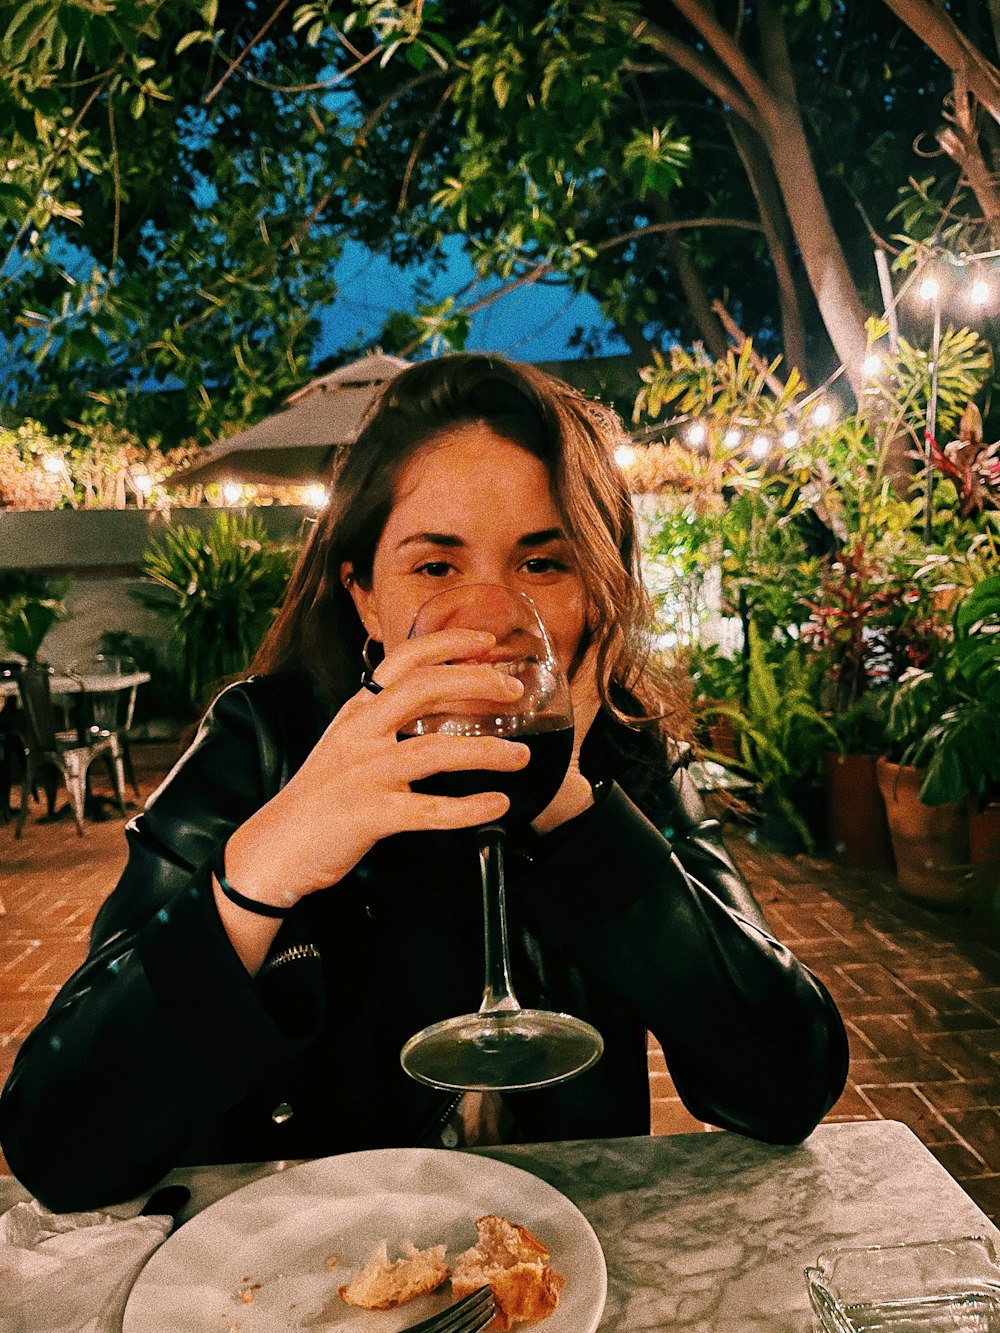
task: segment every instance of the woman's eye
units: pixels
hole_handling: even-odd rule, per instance
[[[446,561],[429,561],[418,566],[416,572],[437,578],[447,576],[452,570],[452,565]]]
[[[566,564],[552,557],[535,557],[525,562],[522,567],[528,574],[539,575],[550,574],[556,572],[562,572],[566,570]]]

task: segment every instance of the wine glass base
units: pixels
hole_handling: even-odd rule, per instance
[[[403,1046],[400,1058],[405,1072],[418,1081],[436,1087],[461,1091],[523,1090],[558,1084],[583,1072],[596,1062],[604,1049],[601,1034],[590,1025],[570,1015],[541,1010],[518,1010],[510,1012],[468,1014],[439,1022],[418,1032]]]

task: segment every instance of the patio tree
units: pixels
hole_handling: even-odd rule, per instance
[[[504,286],[553,280],[591,291],[639,359],[678,334],[699,336],[716,356],[725,350],[732,314],[775,347],[771,307],[778,305],[786,366],[816,362],[813,304],[852,374],[863,344],[871,245],[854,203],[864,200],[878,218],[910,166],[910,143],[922,112],[914,91],[948,75],[929,47],[884,7],[798,4],[794,16],[771,0],[746,8],[689,0],[658,6],[603,0],[587,5],[506,0],[473,26],[457,3],[366,0],[351,7],[284,0],[111,0],[98,7],[23,0],[4,5],[0,139],[8,155],[0,186],[1,282],[11,358],[7,393],[53,426],[87,413],[141,427],[155,426],[137,383],[178,384],[177,431],[246,422],[307,375],[318,306],[334,298],[331,263],[349,235],[396,261],[442,265],[456,235],[472,252],[480,275]],[[381,334],[385,346],[412,348],[440,336],[460,345],[476,303],[497,299],[495,290],[474,299],[461,293],[394,316]],[[26,353],[39,362],[35,379],[23,368]]]
[[[147,431],[159,431],[175,403],[174,435],[247,421],[305,378],[317,328],[315,307],[332,292],[330,268],[340,248],[336,211],[326,190],[325,123],[308,95],[274,94],[266,85],[267,72],[288,57],[300,82],[317,78],[319,55],[285,26],[272,28],[267,43],[251,44],[268,13],[258,4],[219,0],[114,0],[93,6],[26,0],[1,5],[0,78],[0,297],[7,348],[6,391],[26,411],[58,429],[68,419],[103,413]],[[145,387],[174,386],[178,393],[153,401],[134,392],[141,380]],[[241,86],[226,79],[229,49],[240,53]]]

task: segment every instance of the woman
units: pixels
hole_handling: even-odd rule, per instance
[[[0,1104],[0,1137],[12,1170],[51,1208],[81,1209],[136,1195],[177,1164],[305,1157],[369,1147],[470,1142],[490,1111],[492,1137],[530,1140],[648,1133],[647,1028],[659,1038],[680,1096],[699,1119],[773,1142],[795,1142],[807,1135],[841,1092],[847,1068],[844,1028],[824,987],[774,939],[662,734],[664,695],[643,663],[644,608],[630,499],[612,453],[621,431],[615,417],[535,369],[490,356],[458,355],[414,366],[393,381],[345,459],[250,677],[219,695],[188,752],[128,830],[129,863],[95,923],[90,955],[22,1049]],[[481,987],[482,945],[476,859],[468,830],[505,813],[504,795],[429,796],[409,784],[444,769],[515,769],[527,762],[527,747],[504,739],[433,736],[398,742],[406,721],[464,698],[503,701],[516,688],[481,662],[483,636],[456,628],[408,640],[413,613],[436,590],[461,582],[505,583],[530,594],[571,677],[576,723],[575,760],[550,807],[514,837],[508,867],[513,985],[524,1005],[568,1011],[594,1024],[606,1039],[603,1059],[577,1080],[482,1107],[410,1081],[399,1068],[399,1047],[418,1028],[472,1008]]]

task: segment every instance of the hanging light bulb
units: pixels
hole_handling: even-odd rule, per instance
[[[970,300],[973,305],[983,307],[990,301],[990,287],[986,280],[980,277],[973,282],[970,292]]]
[[[691,445],[697,447],[701,446],[705,441],[707,437],[707,430],[704,424],[699,421],[695,421],[688,429],[686,438]]]
[[[882,358],[876,353],[871,353],[865,359],[863,363],[863,373],[867,379],[874,379],[878,377],[881,371],[882,365]]]
[[[637,456],[635,448],[628,444],[623,443],[616,447],[614,454],[615,461],[620,468],[626,469],[632,465],[636,460]]]
[[[742,432],[735,428],[731,428],[724,433],[723,442],[724,446],[730,449],[736,448],[740,443],[742,439]]]
[[[832,422],[834,414],[832,406],[827,402],[821,401],[816,408],[813,414],[813,420],[816,425],[822,427],[828,425]]]
[[[771,441],[769,437],[762,433],[755,435],[750,445],[750,452],[752,456],[758,459],[762,459],[766,457],[770,451],[771,447]]]
[[[938,296],[940,292],[940,282],[935,276],[927,276],[922,281],[919,290],[919,294],[924,300],[931,301],[935,300]]]
[[[790,449],[799,443],[800,437],[798,431],[793,428],[790,428],[785,430],[781,437],[781,442],[785,448]]]

